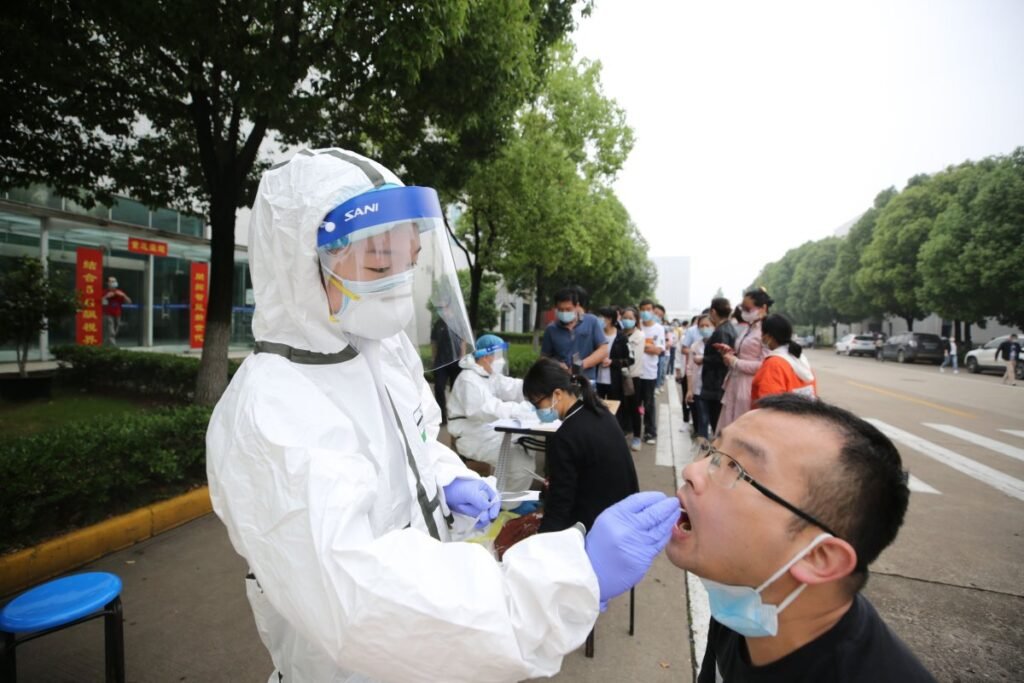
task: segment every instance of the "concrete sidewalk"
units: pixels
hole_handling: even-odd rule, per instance
[[[209,515],[91,564],[77,571],[110,571],[123,579],[127,679],[134,682],[219,681],[265,681],[273,668],[269,657],[259,640],[242,585],[247,566],[231,549],[224,527],[214,515]],[[636,634],[629,637],[628,595],[615,599],[597,622],[594,659],[584,658],[582,647],[565,658],[561,674],[547,680],[594,683],[632,681],[677,683],[692,680],[691,639],[687,618],[685,576],[661,555],[636,591]],[[92,621],[29,643],[18,649],[19,681],[73,682],[103,680],[102,621]],[[673,445],[690,442],[679,432],[678,413],[675,420],[664,419],[659,423],[660,447],[646,445],[635,457],[641,488],[673,493],[676,487]],[[662,406],[659,417],[670,414],[668,397],[676,385],[669,383],[660,399]]]

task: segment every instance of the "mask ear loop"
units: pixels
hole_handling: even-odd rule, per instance
[[[347,288],[336,275],[328,271],[326,282],[351,300],[358,301],[361,297]],[[338,324],[340,322],[333,312],[329,312],[328,320],[332,323]],[[321,266],[321,276],[323,279],[323,266]]]

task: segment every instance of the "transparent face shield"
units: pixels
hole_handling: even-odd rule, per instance
[[[482,349],[479,346],[475,354],[478,365],[485,361],[489,366],[489,370],[491,377],[496,376],[507,375],[507,362],[505,352],[508,346],[506,342],[502,344]]]
[[[330,212],[318,230],[318,255],[329,307],[326,313],[342,333],[370,339],[382,339],[404,331],[419,350],[425,369],[433,369],[458,361],[461,356],[473,350],[473,340],[437,195],[432,189],[419,187],[387,187],[354,197]]]

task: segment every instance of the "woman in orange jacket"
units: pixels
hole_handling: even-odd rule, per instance
[[[754,405],[763,396],[782,393],[796,393],[811,397],[817,397],[817,388],[815,378],[802,348],[792,340],[793,329],[791,323],[782,315],[774,314],[765,318],[762,324],[761,335],[762,341],[769,351],[754,377],[751,392],[751,400]]]

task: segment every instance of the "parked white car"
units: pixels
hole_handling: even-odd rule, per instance
[[[854,339],[856,335],[852,334],[847,334],[838,340],[834,345],[836,354],[847,353],[849,349],[850,344]]]
[[[861,355],[870,356],[874,356],[876,351],[875,346],[875,341],[873,335],[856,335],[847,345],[845,353],[849,356]]]
[[[988,341],[982,346],[967,353],[964,359],[964,365],[970,373],[992,372],[1002,374],[1006,372],[1007,361],[996,357],[996,351],[1001,343],[1008,340],[1009,335],[1004,335]],[[1017,380],[1024,379],[1024,364],[1018,361],[1016,370]]]

